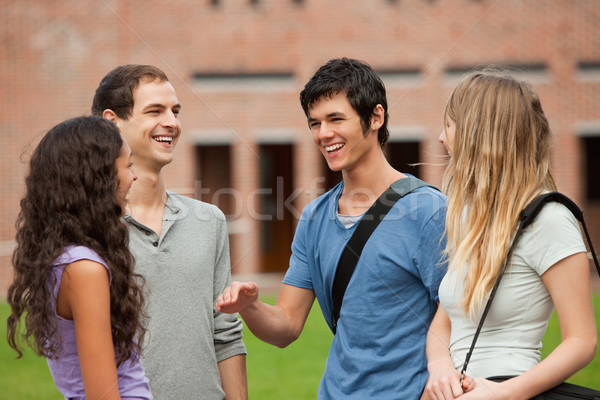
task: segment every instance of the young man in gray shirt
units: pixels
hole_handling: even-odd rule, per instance
[[[138,178],[129,193],[126,221],[130,231],[130,247],[136,259],[136,271],[145,278],[148,291],[147,310],[149,317],[148,331],[143,348],[142,363],[150,382],[151,389],[156,399],[188,399],[201,397],[207,399],[247,399],[245,349],[242,339],[242,324],[236,316],[215,312],[213,305],[217,297],[230,282],[230,265],[228,239],[224,215],[217,207],[167,191],[161,169],[172,161],[174,148],[181,134],[181,126],[178,116],[181,107],[173,87],[164,72],[155,67],[146,65],[124,65],[114,69],[103,78],[94,95],[92,113],[113,121],[127,140],[133,152],[133,161]]]

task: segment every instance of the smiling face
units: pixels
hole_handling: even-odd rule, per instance
[[[132,155],[131,150],[127,142],[124,139],[119,157],[117,158],[115,162],[117,169],[117,181],[116,196],[122,211],[123,215],[125,212],[127,201],[127,195],[132,184],[137,178],[133,165],[131,161]]]
[[[383,108],[377,105],[370,123],[370,129],[366,135],[362,128],[360,117],[348,101],[346,95],[341,92],[330,97],[323,97],[314,103],[308,114],[308,124],[313,136],[314,141],[325,158],[330,169],[334,171],[350,171],[359,166],[370,157],[375,155],[379,149],[379,145],[377,137],[377,132],[382,122]]]
[[[150,81],[146,80],[140,82],[139,86],[133,92],[134,102],[131,116],[126,120],[114,115],[114,121],[133,150],[135,163],[140,167],[159,171],[164,166],[172,161],[174,149],[181,132],[181,126],[178,116],[181,107],[178,100],[174,89],[168,81]]]

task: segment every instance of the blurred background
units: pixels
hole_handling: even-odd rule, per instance
[[[442,113],[447,96],[466,70],[489,64],[511,67],[518,75],[530,81],[538,91],[555,135],[553,166],[559,189],[577,201],[585,211],[597,248],[600,243],[600,0],[162,0],[0,0],[0,136],[4,141],[0,149],[0,291],[3,298],[12,275],[10,259],[14,244],[15,225],[30,153],[46,130],[68,117],[89,114],[94,90],[105,73],[121,64],[153,64],[166,71],[183,107],[180,117],[183,127],[174,162],[165,169],[168,189],[218,205],[228,217],[233,274],[243,278],[259,273],[276,279],[286,270],[296,222],[304,205],[336,184],[342,178],[330,171],[313,143],[297,96],[316,69],[330,59],[345,56],[366,61],[380,74],[388,90],[391,139],[385,150],[393,166],[440,186],[445,152],[437,138],[442,128]]]

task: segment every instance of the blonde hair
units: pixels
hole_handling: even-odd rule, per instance
[[[551,132],[538,96],[530,84],[496,71],[486,70],[469,73],[454,90],[445,106],[444,123],[448,117],[456,124],[454,139],[451,144],[452,156],[444,174],[442,186],[448,197],[448,210],[446,220],[447,245],[445,251],[449,258],[451,269],[458,271],[458,277],[464,276],[464,292],[460,303],[465,313],[472,316],[480,309],[485,297],[492,287],[503,265],[512,238],[515,233],[520,212],[535,195],[544,190],[556,190],[556,185],[550,171]]]

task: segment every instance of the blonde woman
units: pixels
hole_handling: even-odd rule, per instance
[[[500,73],[483,71],[471,73],[454,90],[447,103],[444,116],[445,126],[440,138],[451,157],[442,183],[448,198],[448,209],[446,223],[449,269],[439,288],[440,306],[430,328],[427,341],[428,369],[430,373],[424,397],[438,400],[455,399],[529,399],[562,382],[591,361],[595,355],[597,338],[591,299],[589,269],[585,246],[577,221],[563,204],[548,203],[519,240],[490,309],[462,384],[459,371],[471,344],[489,293],[503,265],[516,228],[520,211],[539,193],[557,190],[550,169],[550,151],[551,133],[538,96],[529,84]],[[540,362],[541,340],[554,307],[560,323],[562,342],[549,356]],[[484,379],[492,376],[515,376],[499,383]]]

